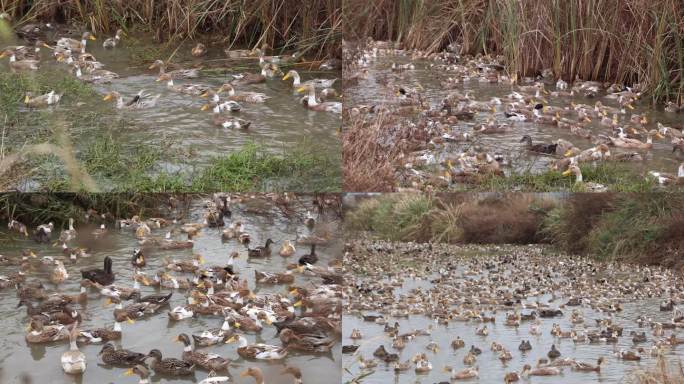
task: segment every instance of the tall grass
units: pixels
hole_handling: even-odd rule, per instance
[[[309,50],[312,55],[334,54],[338,53],[342,30],[341,0],[170,0],[151,1],[145,0],[108,1],[103,0],[1,0],[0,12],[6,12],[20,24],[38,20],[57,22],[78,23],[96,32],[111,34],[119,27],[129,30],[145,30],[154,34],[158,40],[166,40],[197,37],[202,34],[219,34],[231,45],[255,46],[267,43],[274,47]]]
[[[552,68],[556,76],[569,80],[578,78],[629,84],[640,83],[654,102],[671,100],[681,104],[684,100],[684,3],[680,0],[528,0],[522,1],[500,0],[437,0],[429,1],[379,0],[371,2],[360,0],[348,0],[344,5],[348,39],[361,39],[369,36],[379,40],[391,40],[399,42],[404,48],[437,51],[453,41],[460,42],[462,54],[501,54],[506,57],[508,69],[512,75],[526,76],[539,74],[543,69]]]

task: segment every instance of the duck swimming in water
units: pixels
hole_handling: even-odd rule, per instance
[[[109,285],[113,283],[115,279],[115,275],[112,271],[112,259],[108,256],[106,256],[103,262],[103,269],[95,268],[81,270],[81,274],[83,278],[92,281],[101,285]]]

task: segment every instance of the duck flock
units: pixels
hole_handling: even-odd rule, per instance
[[[684,337],[677,335],[683,325],[684,279],[676,272],[664,268],[611,263],[553,254],[539,246],[454,246],[442,244],[395,243],[373,240],[355,240],[344,258],[345,271],[348,277],[347,298],[344,309],[343,362],[346,379],[372,383],[389,382],[447,382],[464,380],[511,383],[523,380],[552,383],[621,382],[628,373],[640,367],[655,365],[658,358],[668,356],[676,359],[679,344],[684,344]]]
[[[158,81],[164,81],[169,91],[208,99],[201,109],[213,111],[213,123],[217,126],[227,128],[248,129],[251,122],[234,115],[243,108],[242,103],[268,103],[270,97],[263,93],[239,90],[244,86],[265,83],[281,76],[283,81],[292,80],[293,93],[306,95],[299,99],[301,106],[311,110],[341,114],[341,102],[327,100],[337,98],[338,94],[332,87],[337,79],[316,78],[303,81],[297,71],[293,69],[283,76],[282,66],[295,66],[304,59],[298,51],[291,55],[266,56],[269,45],[265,43],[262,47],[250,50],[234,49],[225,49],[226,61],[243,63],[258,60],[258,72],[231,73],[231,80],[217,89],[207,84],[188,82],[202,76],[202,68],[180,68],[176,65],[159,60],[149,65],[150,70],[159,69]],[[97,60],[95,56],[87,51],[89,44],[95,44],[96,36],[88,31],[82,33],[80,39],[63,36],[75,33],[50,24],[33,24],[22,25],[15,30],[18,36],[26,41],[27,45],[4,47],[0,53],[0,58],[8,57],[10,70],[17,72],[38,71],[45,60],[54,60],[68,72],[74,74],[80,81],[96,84],[108,84],[117,82],[120,74],[104,69],[107,65]],[[105,101],[113,100],[118,110],[156,108],[163,94],[152,95],[141,89],[137,94],[126,97],[111,89],[104,97]],[[24,100],[26,106],[34,108],[48,107],[59,103],[63,95],[56,90],[40,95],[26,94]],[[126,33],[119,29],[114,36],[106,39],[102,44],[103,48],[116,50],[122,43]],[[340,61],[335,58],[319,62],[318,69],[329,70],[340,68]],[[191,51],[192,56],[199,58],[207,54],[208,49],[199,42]],[[46,48],[49,54],[44,55]]]
[[[324,382],[302,376],[305,370],[287,361],[293,356],[307,356],[315,361],[316,357],[339,353],[342,286],[341,257],[320,261],[316,246],[325,247],[332,241],[330,232],[320,230],[328,225],[324,219],[336,214],[337,198],[315,197],[312,204],[305,204],[316,212],[300,212],[305,203],[289,195],[265,195],[251,196],[216,194],[201,203],[200,221],[194,223],[178,212],[178,201],[172,198],[168,201],[168,217],[117,219],[107,213],[88,211],[86,229],[75,228],[73,218],[59,234],[52,222],[31,229],[15,219],[8,223],[9,231],[30,247],[0,256],[0,293],[15,289],[17,306],[25,312],[25,339],[28,347],[64,345],[60,363],[65,374],[78,375],[101,366],[120,370],[119,376],[135,375],[140,383],[149,383],[153,372],[155,382],[160,378],[195,380],[195,372],[201,370],[202,384],[241,380],[230,373],[230,366],[242,360],[242,382],[265,383],[264,364],[277,367],[280,375],[289,376],[288,382]],[[152,322],[153,318],[168,318],[169,327],[189,322],[195,326],[176,331],[177,350],[167,350],[157,345],[148,345],[146,350],[127,349],[141,334],[127,334],[126,328],[139,321],[151,326],[144,332],[166,337]],[[278,214],[298,230],[290,238],[273,240],[269,238],[257,245],[252,239],[259,228],[254,224],[246,227],[241,221],[249,215],[267,217]],[[122,238],[136,245],[131,254],[101,258],[102,267],[85,267],[100,257],[97,251],[75,246],[81,243],[107,243]],[[202,255],[193,249],[215,237],[220,238],[223,256],[212,265],[207,265]],[[94,309],[103,308],[111,313],[102,324],[94,324]],[[35,362],[38,371],[58,369],[58,362]],[[256,263],[253,273],[247,274],[238,267],[244,257],[247,265]],[[99,349],[97,361],[87,357],[83,350]],[[81,287],[73,293],[61,287]],[[119,378],[116,382],[137,382],[132,379]],[[21,369],[5,373],[19,375]],[[268,343],[266,333],[274,333]],[[259,232],[257,240],[266,236]]]
[[[684,124],[673,125],[651,120],[647,113],[634,113],[642,95],[642,85],[609,84],[593,81],[559,79],[548,69],[535,78],[512,78],[507,75],[502,57],[460,55],[460,46],[454,43],[437,53],[398,49],[390,42],[370,40],[345,44],[343,76],[346,89],[358,94],[359,101],[346,106],[351,121],[380,122],[387,136],[379,142],[390,150],[400,150],[401,186],[419,188],[447,188],[455,183],[476,181],[487,175],[504,175],[504,171],[521,154],[547,157],[550,169],[562,172],[567,176],[574,175],[576,182],[589,191],[605,191],[607,187],[582,178],[580,165],[604,162],[628,162],[646,164],[653,156],[651,150],[655,141],[669,142],[674,156],[679,156],[684,148]],[[557,141],[542,143],[520,132],[520,149],[512,150],[496,139],[515,135],[531,124],[546,131],[556,130]],[[645,171],[643,175],[659,185],[684,184],[684,162],[677,168]],[[660,115],[673,122],[683,107],[669,101]],[[424,72],[429,75],[420,80],[415,74]],[[489,146],[480,145],[481,140],[488,137]],[[494,97],[487,87],[497,90]]]

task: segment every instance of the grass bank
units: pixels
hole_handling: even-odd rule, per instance
[[[524,76],[536,75],[549,67],[559,77],[570,80],[578,76],[583,79],[629,84],[640,83],[654,102],[673,101],[682,105],[684,94],[684,4],[679,0],[644,1],[640,0],[532,0],[520,1],[498,0],[443,0],[427,1],[381,0],[370,2],[359,0],[349,0],[345,4],[346,39],[371,37],[378,40],[392,40],[407,48],[431,51],[441,50],[453,41],[459,43],[463,54],[492,54],[505,56],[508,73]]]
[[[397,241],[440,242],[459,244],[514,244],[551,243],[561,251],[592,256],[602,260],[617,260],[684,268],[681,252],[684,246],[684,196],[674,193],[614,194],[591,194],[575,193],[567,195],[539,194],[491,194],[454,194],[436,195],[414,194],[391,194],[363,199],[347,213],[347,227],[353,231],[367,231],[381,238]]]
[[[627,375],[625,381],[628,384],[676,384],[684,382],[684,368],[681,362],[672,364],[668,364],[668,362],[664,357],[658,358],[656,366],[647,370],[639,369]]]
[[[275,154],[256,144],[248,144],[227,155],[214,157],[204,166],[195,165],[195,160],[189,159],[181,160],[168,149],[173,144],[124,146],[107,137],[99,137],[95,142],[82,156],[89,172],[97,178],[114,185],[113,191],[159,192],[192,192],[225,191],[241,192],[254,191],[286,191],[335,192],[340,190],[340,160],[333,154],[298,149],[282,154]]]
[[[157,41],[176,40],[204,35],[220,35],[226,43],[232,46],[255,46],[267,43],[274,47],[307,50],[309,54],[320,57],[339,54],[342,31],[341,0],[306,0],[302,1],[282,0],[267,1],[263,0],[248,1],[240,0],[165,0],[157,1],[135,0],[118,1],[74,0],[5,0],[0,3],[0,12],[6,12],[16,24],[24,24],[38,20],[46,22],[76,24],[98,33],[113,34],[118,27],[128,31],[142,31],[152,33]]]

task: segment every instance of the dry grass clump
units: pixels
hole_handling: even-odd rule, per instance
[[[679,384],[684,383],[684,368],[681,362],[674,364],[668,364],[667,360],[663,357],[658,358],[656,366],[647,370],[638,370],[627,376],[625,382],[629,384]]]
[[[572,81],[576,76],[585,80],[597,80],[629,84],[640,83],[654,101],[675,101],[681,105],[684,91],[684,2],[677,0],[644,1],[640,0],[531,0],[521,1],[499,0],[424,1],[384,0],[373,1],[349,0],[346,4],[346,24],[355,26],[348,31],[349,38],[372,37],[379,40],[392,40],[400,42],[404,47],[432,51],[440,50],[453,41],[461,43],[461,53],[505,55],[509,73],[521,76],[537,75],[544,69],[551,68],[557,77]]]
[[[383,144],[383,139],[386,135],[387,124],[391,117],[380,115],[374,119],[365,120],[360,117],[347,117],[343,123],[345,128],[342,133],[343,175],[343,190],[359,192],[390,192],[396,189],[395,164],[401,153],[400,147]]]

